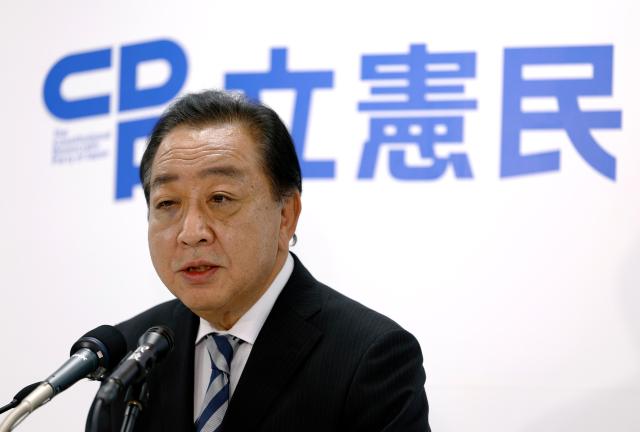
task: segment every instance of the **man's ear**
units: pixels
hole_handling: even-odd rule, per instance
[[[300,192],[296,190],[282,199],[281,216],[279,247],[282,250],[289,250],[289,243],[296,230],[297,224],[301,211],[301,199]]]

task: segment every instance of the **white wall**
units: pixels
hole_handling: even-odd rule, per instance
[[[167,38],[183,47],[189,63],[183,92],[223,86],[225,73],[268,71],[270,48],[287,47],[291,71],[333,70],[333,87],[315,91],[306,143],[306,158],[336,160],[336,178],[305,180],[297,253],[317,278],[393,318],[419,337],[424,355],[432,428],[437,431],[636,431],[640,426],[640,318],[639,314],[640,260],[640,153],[638,61],[638,3],[631,0],[505,2],[461,0],[442,2],[239,2],[197,1],[7,2],[0,5],[2,150],[1,154],[0,267],[2,271],[0,405],[24,385],[44,378],[63,362],[72,343],[84,332],[103,323],[115,323],[170,297],[154,273],[147,254],[145,201],[139,188],[131,199],[115,200],[116,124],[159,114],[165,105],[119,113],[115,91],[109,115],[63,121],[51,115],[42,98],[44,81],[53,64],[69,54],[112,47],[113,68],[75,76],[63,84],[62,92],[69,99],[117,90],[120,46]],[[476,77],[464,81],[466,98],[478,100],[478,109],[454,112],[464,118],[464,141],[458,148],[467,153],[475,176],[467,180],[456,179],[451,170],[435,181],[402,181],[390,175],[385,151],[372,180],[357,180],[358,167],[368,132],[370,113],[358,111],[358,103],[370,99],[370,83],[359,78],[363,54],[401,54],[419,42],[434,52],[476,52]],[[563,131],[525,132],[524,151],[561,150],[561,171],[500,179],[504,48],[613,45],[613,96],[580,98],[582,110],[621,110],[622,128],[595,131],[592,136],[617,159],[615,182],[596,172],[580,156]],[[20,430],[81,430],[97,384],[83,381],[25,420]],[[53,163],[54,133],[75,137],[88,134],[107,134],[97,145],[105,154],[90,160]],[[291,123],[293,92],[269,92],[263,96]],[[163,63],[140,68],[140,85],[161,84],[170,72]],[[411,164],[420,162],[414,145],[406,144]],[[436,154],[450,154],[443,145]]]

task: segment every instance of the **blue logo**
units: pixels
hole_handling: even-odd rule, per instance
[[[477,63],[482,59],[474,52],[442,52],[429,50],[426,44],[411,44],[405,52],[361,55],[360,79],[371,86],[367,100],[353,101],[357,111],[369,115],[369,134],[362,147],[359,164],[353,167],[354,178],[365,181],[375,178],[376,170],[387,169],[393,179],[404,181],[438,181],[449,171],[458,180],[473,180],[475,167],[467,151],[465,141],[465,115],[478,110],[479,101],[466,93],[465,83],[476,78]],[[558,130],[566,133],[578,154],[593,170],[611,181],[616,180],[616,159],[592,137],[592,130],[621,129],[621,110],[585,110],[580,107],[579,97],[612,96],[613,76],[613,45],[511,48],[504,49],[502,115],[492,127],[501,132],[500,142],[482,142],[483,149],[494,148],[499,156],[499,178],[509,178],[560,171],[560,150],[536,151],[522,145],[523,133],[539,130]],[[112,71],[115,49],[109,48],[67,55],[53,65],[44,82],[44,102],[51,114],[64,122],[75,121],[163,106],[181,91],[187,76],[187,59],[184,49],[176,42],[165,39],[127,45],[120,47],[116,88],[109,92],[70,97],[64,95],[63,85],[66,80],[89,73]],[[288,48],[272,48],[269,70],[256,72],[238,71],[225,73],[225,87],[230,90],[241,90],[251,99],[259,99],[262,91],[294,90],[295,95],[291,131],[305,179],[334,179],[336,175],[336,159],[314,160],[304,155],[314,92],[333,89],[335,72],[331,69],[309,70],[291,70],[288,65]],[[116,130],[116,200],[130,198],[139,182],[138,175],[139,164],[135,156],[136,141],[147,137],[159,117],[147,115],[143,118],[119,120]],[[103,157],[107,152],[95,144],[110,137],[106,132],[74,137],[65,130],[56,130],[54,134],[54,162]],[[168,77],[163,83],[144,87],[138,83],[141,64],[162,61],[170,67]],[[552,101],[556,108],[531,109],[530,101]],[[388,151],[388,167],[379,167],[382,151]],[[571,72],[557,72],[564,67]]]
[[[120,63],[118,71],[118,88],[110,93],[102,94],[90,94],[72,99],[65,97],[62,93],[63,82],[75,75],[112,69],[114,49],[110,48],[67,55],[53,65],[45,80],[43,94],[45,104],[51,114],[63,121],[69,121],[107,115],[111,113],[112,100],[116,95],[118,102],[116,111],[120,113],[152,107],[158,107],[172,100],[181,90],[186,80],[187,72],[187,58],[184,51],[179,44],[170,40],[154,40],[154,41],[125,45],[120,48]],[[134,145],[136,140],[148,136],[157,120],[158,116],[154,116],[134,120],[120,121],[117,126],[116,165],[116,184],[115,199],[131,198],[133,189],[139,183],[138,174],[138,162],[134,160]],[[170,73],[167,81],[154,87],[140,88],[137,83],[137,72],[140,65],[153,61],[162,61],[169,65]],[[76,146],[71,151],[85,151],[91,146],[77,147],[78,137],[74,139],[56,141],[56,149],[60,143],[76,142]],[[65,133],[57,131],[55,135],[64,137]]]

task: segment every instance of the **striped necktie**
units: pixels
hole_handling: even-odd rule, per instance
[[[212,333],[207,335],[204,342],[207,349],[211,363],[211,375],[205,396],[199,416],[195,423],[197,432],[214,432],[219,430],[226,411],[230,398],[229,377],[230,367],[235,349],[243,342],[241,340],[230,335],[220,335]]]

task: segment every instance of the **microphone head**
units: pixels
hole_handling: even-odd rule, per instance
[[[175,344],[173,331],[168,327],[161,325],[160,325],[149,328],[139,339],[139,345],[148,345],[153,346],[156,354],[155,361],[161,361],[170,352],[171,352]]]
[[[102,401],[106,404],[109,404],[119,396],[127,387],[144,379],[154,367],[156,363],[163,360],[174,347],[174,335],[171,329],[165,326],[160,325],[149,328],[139,339],[138,347],[113,371],[100,388],[95,398]]]
[[[127,345],[124,337],[118,329],[109,325],[102,325],[88,332],[72,345],[70,355],[83,348],[87,348],[94,352],[98,356],[100,368],[104,371],[109,371],[117,365],[127,352]]]

